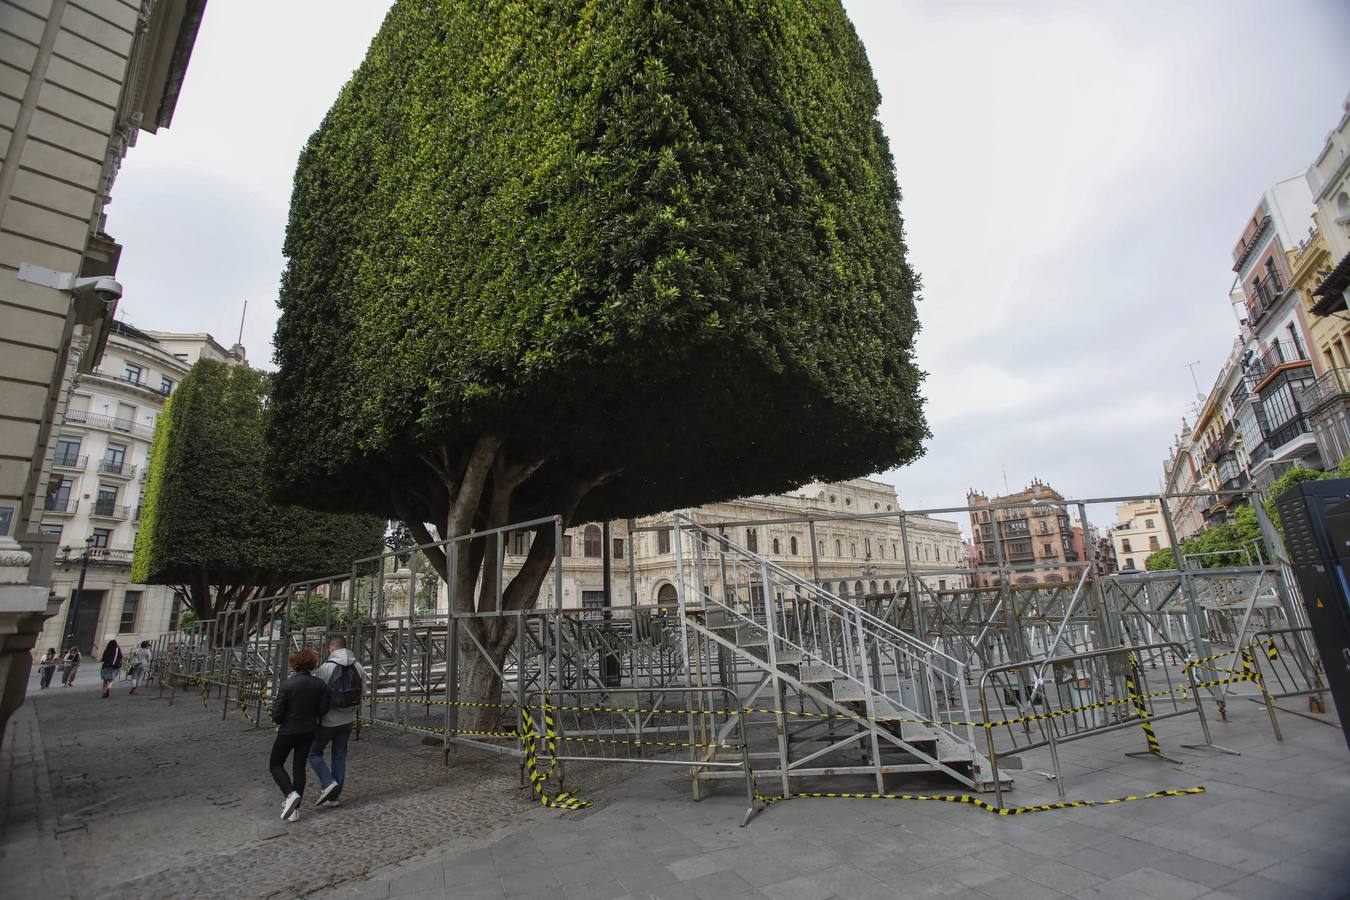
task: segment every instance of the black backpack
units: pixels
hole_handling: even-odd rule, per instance
[[[359,705],[363,688],[361,678],[354,663],[349,665],[337,665],[337,675],[328,684],[330,709],[352,708]]]

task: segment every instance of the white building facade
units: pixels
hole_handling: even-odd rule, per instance
[[[155,424],[167,398],[198,358],[243,363],[242,347],[226,350],[208,335],[182,335],[142,331],[114,321],[100,366],[74,377],[63,419],[54,430],[48,478],[42,503],[41,532],[57,539],[59,548],[53,571],[53,589],[61,604],[58,614],[47,620],[34,652],[73,643],[87,653],[114,637],[125,647],[175,627],[179,610],[172,591],[166,587],[131,583],[130,566],[150,462]],[[82,569],[85,577],[82,591],[79,586]]]

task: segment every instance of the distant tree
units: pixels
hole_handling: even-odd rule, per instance
[[[398,517],[422,543],[555,513],[566,523],[625,517],[874,472],[913,461],[927,433],[912,355],[918,278],[908,264],[892,157],[876,116],[880,98],[861,43],[838,0],[751,5],[687,0],[648,4],[539,0],[493,4],[399,1],[299,160],[286,241],[270,439],[274,469],[293,500]],[[458,611],[489,608],[497,596],[494,540],[472,540],[451,573],[443,553],[426,555],[453,587]],[[514,639],[514,619],[504,617],[471,624],[493,663],[464,643],[463,696],[485,700],[501,691],[495,671]],[[501,597],[507,610],[532,606],[555,553],[553,528],[543,527]]]
[[[183,378],[158,420],[132,568],[134,582],[171,585],[186,597],[195,619],[212,620],[218,613],[279,592],[291,582],[348,570],[355,559],[380,552],[384,521],[368,515],[338,515],[270,502],[265,478],[264,409],[268,380],[264,372],[203,359]]]

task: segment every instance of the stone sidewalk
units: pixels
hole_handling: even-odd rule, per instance
[[[204,711],[197,692],[179,693],[171,707],[155,687],[133,697],[120,681],[109,700],[100,699],[96,667],[84,667],[74,688],[29,689],[29,699],[11,720],[0,760],[0,897],[62,898],[167,897],[293,897],[331,890],[333,886],[432,849],[474,847],[507,826],[548,820],[549,812],[530,801],[513,763],[493,758],[461,759],[450,769],[443,767],[441,747],[424,744],[419,736],[375,728],[351,745],[347,791],[340,810],[315,810],[307,803],[296,826],[279,821],[280,794],[267,773],[267,755],[273,735],[269,728],[254,729],[232,705],[224,718],[218,698]]]
[[[372,880],[325,894],[345,898],[557,898],[674,900],[761,897],[783,900],[954,897],[1044,900],[1048,898],[1109,898],[1290,900],[1350,897],[1350,753],[1338,727],[1294,715],[1280,715],[1285,741],[1275,742],[1263,709],[1245,699],[1228,704],[1232,722],[1212,722],[1215,743],[1240,751],[1240,757],[1180,747],[1199,738],[1193,718],[1161,722],[1156,729],[1165,750],[1184,765],[1123,756],[1144,746],[1137,728],[1097,737],[1061,748],[1069,799],[1105,799],[1163,789],[1205,786],[1205,794],[1002,817],[962,804],[877,800],[797,799],[772,805],[744,828],[738,827],[745,804],[725,782],[715,797],[694,804],[685,782],[670,770],[630,767],[627,779],[603,784],[572,778],[570,786],[598,805],[590,811],[556,814],[474,850],[446,852],[375,874]],[[1057,800],[1054,787],[1038,770],[1050,768],[1047,758],[1028,753],[1009,801],[1026,805]]]

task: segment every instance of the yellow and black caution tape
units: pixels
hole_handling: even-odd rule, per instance
[[[755,784],[754,791],[756,799],[768,805],[787,799],[803,798],[868,799],[940,802],[972,806],[998,816],[1013,816],[1032,813],[1077,808],[1115,805],[1140,800],[1187,796],[1202,794],[1206,789],[1200,786],[1191,788],[1162,790],[1140,795],[1128,795],[1114,799],[1065,801],[1014,807],[1000,807],[972,795],[964,794],[851,793],[847,792],[793,792],[786,797],[763,795]]]
[[[542,805],[551,808],[574,810],[588,808],[594,804],[577,798],[573,792],[564,790],[551,797],[545,792],[545,786],[552,774],[556,760],[556,746],[551,714],[545,709],[546,738],[551,759],[548,772],[540,773],[537,758],[538,738],[532,719],[527,711],[522,708],[520,730],[524,753],[524,764],[534,795]]]
[[[1160,744],[1149,721],[1151,715],[1143,699],[1139,694],[1135,680],[1140,671],[1135,655],[1131,652],[1128,656],[1129,666],[1125,675],[1125,681],[1129,697],[1133,702],[1134,709],[1138,717],[1147,742],[1149,752],[1156,756],[1163,756]]]

